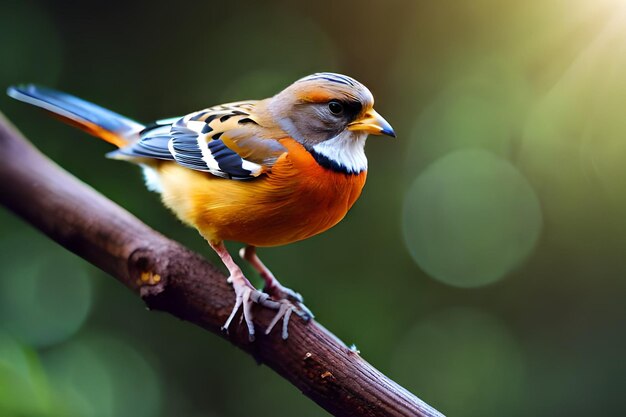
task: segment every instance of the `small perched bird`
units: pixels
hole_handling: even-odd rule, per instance
[[[278,246],[305,239],[329,229],[341,220],[359,197],[366,180],[367,164],[364,147],[367,134],[396,136],[393,129],[373,108],[374,100],[370,91],[362,84],[348,76],[332,73],[316,73],[298,80],[273,97],[264,100],[235,102],[212,107],[175,118],[161,120],[145,125],[73,96],[36,85],[12,86],[7,91],[11,97],[45,109],[63,120],[111,143],[119,148],[106,156],[132,162],[142,166],[147,188],[161,194],[163,203],[185,223],[196,228],[222,260],[230,273],[229,280],[236,294],[236,303],[223,328],[227,330],[241,306],[251,341],[255,334],[251,306],[255,303],[278,311],[265,333],[269,332],[283,318],[282,338],[287,338],[288,319],[294,311],[306,319],[312,317],[299,294],[281,285],[256,255],[256,247]],[[225,247],[224,240],[238,241],[246,245],[240,252],[241,257],[249,262],[265,281],[264,292],[257,290],[246,278]]]

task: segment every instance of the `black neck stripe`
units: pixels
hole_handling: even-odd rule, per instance
[[[357,172],[352,170],[322,154],[316,151],[312,148],[308,149],[311,154],[317,163],[324,168],[328,169],[332,171],[342,173],[348,175],[357,175],[361,173],[361,171]]]

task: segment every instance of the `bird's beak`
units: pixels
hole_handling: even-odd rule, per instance
[[[365,132],[369,134],[378,135],[387,135],[392,137],[396,137],[396,134],[390,124],[379,114],[373,109],[371,109],[365,113],[362,118],[353,122],[348,125],[348,130]]]

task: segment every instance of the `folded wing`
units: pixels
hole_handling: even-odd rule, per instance
[[[239,102],[214,107],[189,114],[183,117],[158,121],[141,131],[140,140],[131,145],[110,153],[110,157],[120,159],[147,158],[166,160],[172,160],[189,169],[207,172],[220,177],[235,179],[249,179],[257,177],[267,171],[286,150],[278,141],[260,136],[261,129],[251,112],[255,102]]]

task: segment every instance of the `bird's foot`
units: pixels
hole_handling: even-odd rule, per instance
[[[258,272],[265,283],[264,292],[270,295],[273,300],[290,302],[295,307],[295,311],[301,318],[307,322],[311,320],[314,316],[310,310],[304,305],[302,296],[298,293],[288,288],[282,286],[272,273],[260,260],[256,253],[256,247],[248,245],[239,251],[239,255],[245,260],[249,262],[254,269]]]
[[[282,319],[283,323],[281,337],[286,340],[288,337],[288,325],[291,314],[295,311],[298,315],[302,315],[291,302],[285,299],[273,300],[269,294],[260,291],[256,289],[245,279],[237,279],[232,277],[228,279],[233,285],[236,295],[236,301],[232,311],[226,322],[222,327],[222,330],[227,331],[241,306],[243,313],[241,319],[245,322],[248,329],[249,339],[251,342],[255,340],[255,330],[253,321],[252,306],[255,303],[267,308],[277,311],[274,317],[268,326],[264,334],[269,334],[278,322]]]
[[[264,287],[263,292],[270,295],[273,300],[280,300],[292,303],[296,309],[295,311],[301,318],[307,322],[315,317],[308,307],[304,304],[302,295],[299,293],[289,288],[283,286],[274,280],[275,284]]]

